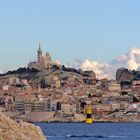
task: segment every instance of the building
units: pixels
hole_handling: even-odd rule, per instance
[[[37,64],[37,62],[30,62],[28,65],[28,67],[31,71],[33,69],[37,69],[38,71],[39,68]]]
[[[44,63],[43,61],[45,68],[46,68],[50,69],[52,66],[52,60],[50,55],[47,51],[46,54],[44,58]]]
[[[121,85],[117,83],[113,82],[109,82],[111,83],[108,83],[108,90],[113,91],[121,91]]]
[[[25,111],[24,102],[24,97],[22,96],[18,96],[16,97],[15,98],[15,111],[25,112],[23,111]]]
[[[47,51],[46,53],[45,57],[44,55],[43,57],[42,50],[39,42],[38,58],[37,63],[37,64],[39,68],[45,68],[50,69],[52,66],[52,60],[50,55]]]
[[[38,56],[37,61],[38,67],[43,67],[43,61],[42,52],[40,44],[39,45],[38,54],[37,58]]]
[[[12,85],[16,85],[20,83],[20,82],[19,78],[15,77],[10,77],[9,80],[9,84]]]
[[[40,43],[39,44],[39,48],[37,52],[37,62],[31,62],[28,64],[28,68],[31,69],[42,69],[43,68],[48,69],[52,68],[52,60],[51,56],[47,51],[44,57],[43,55]]]
[[[45,103],[41,101],[33,101],[35,102],[31,102],[31,109],[34,113],[35,110],[35,112],[40,111],[45,111]]]

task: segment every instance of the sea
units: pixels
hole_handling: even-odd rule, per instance
[[[35,125],[39,126],[42,130],[47,140],[140,140],[140,123],[95,123],[91,124],[79,123],[35,123]]]

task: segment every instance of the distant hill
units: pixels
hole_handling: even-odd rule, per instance
[[[16,70],[12,71],[8,71],[8,72],[4,74],[0,74],[0,79],[3,78],[18,77],[16,78],[22,79],[26,79],[30,82],[29,83],[33,84],[37,84],[41,83],[46,84],[44,83],[49,84],[50,81],[55,77],[56,77],[60,80],[67,80],[70,75],[75,75],[78,81],[79,79],[79,82],[82,78],[82,80],[88,78],[88,77],[92,77],[92,79],[96,79],[96,74],[92,71],[84,71],[80,69],[79,70],[72,68],[68,68],[63,65],[62,66],[61,68],[56,66],[57,65],[53,65],[51,69],[31,69],[27,68],[23,67],[25,68],[20,68]]]

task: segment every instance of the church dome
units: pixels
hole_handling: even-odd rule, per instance
[[[46,56],[50,56],[51,55],[47,52],[46,51]]]

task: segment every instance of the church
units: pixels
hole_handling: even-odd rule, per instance
[[[46,53],[43,57],[43,55],[40,43],[39,44],[39,48],[37,52],[37,62],[30,62],[28,65],[29,69],[34,69],[32,68],[37,69],[51,69],[52,67],[52,59],[49,53],[47,51]]]

